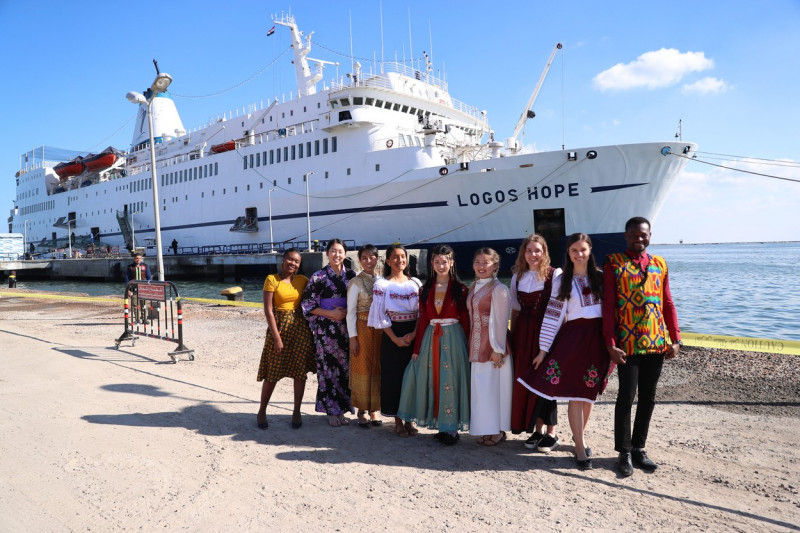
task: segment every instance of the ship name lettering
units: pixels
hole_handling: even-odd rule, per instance
[[[547,185],[540,187],[536,186],[527,188],[527,196],[528,200],[541,198],[546,199],[552,198],[557,198],[566,193],[571,197],[579,195],[578,190],[578,183],[568,183],[566,187],[561,184],[556,184],[552,186]]]
[[[476,206],[482,204],[490,205],[494,203],[501,204],[510,201],[512,202],[518,200],[518,193],[516,189],[510,189],[506,191],[501,190],[491,191],[485,191],[481,193],[471,193],[468,198],[464,198],[459,194],[457,197],[458,205],[461,207],[465,207],[471,205]]]

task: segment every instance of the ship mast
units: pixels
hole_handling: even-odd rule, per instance
[[[323,68],[325,64],[338,65],[337,63],[309,58],[307,56],[311,49],[311,38],[313,32],[305,37],[306,43],[303,42],[303,34],[299,30],[292,15],[286,15],[282,14],[280,18],[273,17],[273,23],[289,28],[291,33],[291,45],[293,50],[295,70],[298,94],[299,97],[312,95],[316,93],[316,83],[322,79],[323,75]],[[313,74],[308,62],[313,62],[317,68]]]

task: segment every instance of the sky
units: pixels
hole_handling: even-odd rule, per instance
[[[0,0],[0,103],[0,211],[4,223],[15,202],[15,178],[22,153],[42,145],[93,153],[110,146],[129,149],[137,107],[124,99],[127,91],[144,91],[155,77],[153,58],[174,80],[170,88],[185,127],[193,129],[224,113],[295,93],[288,30],[280,26],[268,37],[272,16],[291,11],[302,31],[313,34],[312,57],[341,63],[325,70],[326,80],[349,73],[352,53],[368,71],[373,59],[420,58],[424,50],[432,60],[434,72],[448,81],[451,97],[485,110],[497,138],[510,137],[556,43],[564,43],[533,106],[537,116],[525,125],[523,145],[537,151],[676,139],[698,143],[698,159],[690,163],[674,185],[653,225],[653,243],[687,243],[800,240],[800,67],[800,0],[673,2],[508,0],[498,3],[464,0],[458,2],[402,1],[260,1],[131,3],[85,0],[80,2]]]

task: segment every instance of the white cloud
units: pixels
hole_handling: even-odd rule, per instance
[[[712,77],[707,77],[690,84],[683,85],[682,90],[683,94],[699,94],[703,95],[713,93],[723,93],[732,88],[732,86],[723,80]]]
[[[703,52],[688,52],[682,53],[676,49],[667,49],[663,48],[657,51],[646,52],[633,61],[627,64],[620,63],[596,75],[593,80],[595,87],[601,90],[622,90],[643,87],[653,89],[678,84],[687,73],[702,71],[713,68],[713,60],[706,58]]]

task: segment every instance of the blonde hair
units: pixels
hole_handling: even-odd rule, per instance
[[[530,269],[525,257],[525,252],[529,244],[533,242],[540,244],[543,250],[543,254],[540,260],[536,273],[538,280],[546,280],[551,261],[548,248],[546,241],[541,235],[534,233],[524,238],[519,248],[518,256],[514,265],[511,271],[519,276]]]

